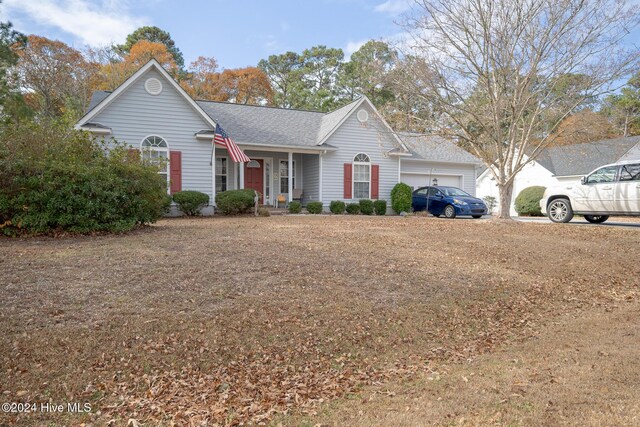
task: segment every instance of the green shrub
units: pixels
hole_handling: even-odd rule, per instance
[[[375,212],[374,211],[373,201],[368,199],[361,199],[363,200],[359,200],[360,212],[365,215],[371,215]]]
[[[188,216],[195,216],[200,214],[201,209],[209,204],[209,196],[204,193],[196,191],[181,191],[173,194],[173,200],[184,214]]]
[[[329,208],[331,213],[336,214],[343,214],[345,211],[345,204],[343,201],[335,200],[330,202],[330,204]]]
[[[81,233],[104,232],[122,232],[130,230],[139,225],[155,222],[166,212],[170,204],[164,177],[158,174],[158,167],[142,163],[137,156],[130,156],[128,147],[113,140],[106,142],[95,139],[88,133],[74,130],[69,124],[61,122],[43,121],[38,123],[24,122],[4,127],[0,136],[0,221],[2,234],[11,235],[25,233],[36,234],[66,231]]]
[[[306,207],[307,211],[311,214],[318,214],[322,213],[323,207],[323,206],[322,202],[316,201],[312,202],[308,202]]]
[[[241,190],[232,190],[221,192],[216,194],[216,207],[225,215],[236,215],[250,212],[255,205],[255,191],[251,189],[243,189]]]
[[[522,190],[515,200],[515,209],[519,216],[542,216],[541,210],[539,203],[542,198],[546,188],[542,186],[531,186]]]
[[[484,201],[486,205],[489,212],[489,213],[493,212],[494,208],[495,208],[497,203],[497,199],[493,196],[485,196],[482,200]]]
[[[411,208],[412,200],[412,192],[411,187],[404,183],[399,183],[394,186],[391,192],[391,202],[392,208],[398,215],[402,212],[410,212]]]
[[[271,215],[269,209],[268,209],[264,207],[260,207],[258,210],[258,215],[262,217],[270,217]]]
[[[387,201],[385,200],[377,200],[373,202],[373,204],[374,210],[376,215],[380,215],[381,216],[386,215],[387,207]]]
[[[302,209],[302,206],[300,202],[296,201],[293,201],[289,203],[288,211],[292,214],[297,214],[301,213]]]
[[[360,213],[360,205],[357,203],[350,203],[346,205],[346,212],[349,214],[356,215]]]

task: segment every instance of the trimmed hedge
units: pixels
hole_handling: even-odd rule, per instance
[[[330,204],[329,208],[331,213],[336,214],[343,214],[345,211],[346,206],[344,202],[339,200],[335,200],[330,202]]]
[[[89,133],[73,130],[68,124],[61,122],[43,121],[38,123],[24,122],[7,126],[0,131],[0,234],[6,235],[55,233],[67,231],[78,233],[109,232],[124,232],[143,224],[153,223],[165,213],[170,205],[171,199],[167,194],[166,179],[158,173],[158,167],[142,163],[137,155],[129,155],[129,147],[114,140],[103,142],[93,138]]]
[[[316,201],[312,202],[308,202],[306,207],[307,211],[311,214],[321,214],[323,209],[323,205],[322,202]]]
[[[288,211],[292,214],[297,214],[301,213],[302,209],[302,206],[300,202],[296,201],[293,201],[289,203]]]
[[[255,192],[251,189],[243,189],[239,190],[230,190],[216,194],[216,207],[223,215],[236,215],[250,212],[255,205],[254,196],[255,198]]]
[[[516,198],[515,203],[515,209],[519,216],[542,216],[541,209],[539,203],[543,196],[546,187],[540,186],[531,186],[522,190]]]
[[[410,212],[412,203],[412,191],[410,186],[404,183],[397,183],[393,188],[391,192],[391,202],[392,208],[398,215],[402,212]]]
[[[385,200],[377,200],[373,202],[373,205],[375,213],[375,214],[381,216],[386,215],[387,207],[387,201]]]
[[[195,216],[199,215],[202,208],[208,205],[209,201],[209,197],[207,194],[197,191],[183,191],[174,193],[172,197],[174,202],[178,205],[179,209],[187,216]]]
[[[374,211],[373,201],[368,199],[361,199],[363,200],[359,200],[360,212],[364,215],[371,215],[375,212]]]
[[[357,203],[350,203],[346,205],[346,212],[349,214],[356,215],[360,214],[360,205]]]

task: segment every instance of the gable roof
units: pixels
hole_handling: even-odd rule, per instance
[[[536,160],[539,164],[556,176],[567,176],[584,175],[603,165],[618,162],[627,152],[640,143],[640,136],[633,137],[623,137],[593,142],[562,146],[557,146],[549,147],[542,151],[540,155]]]
[[[408,133],[399,133],[401,139],[402,139],[412,156],[411,159],[425,160],[437,162],[458,163],[471,163],[482,164],[480,159],[463,149],[459,147],[451,141],[439,136]]]
[[[209,101],[196,101],[207,114],[228,132],[238,144],[246,143],[255,144],[315,147],[318,133],[324,113],[320,112],[288,109]]]
[[[104,97],[98,102],[98,97],[92,108],[90,107],[86,114],[76,123],[75,128],[79,129],[102,111],[141,76],[146,73],[149,69],[153,68],[159,72],[189,104],[213,129],[217,125],[202,109],[168,73],[160,64],[157,60],[152,59],[122,83],[114,92],[103,92]],[[95,98],[92,95],[92,104]]]

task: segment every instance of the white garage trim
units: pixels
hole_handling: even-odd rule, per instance
[[[437,177],[439,176],[456,177],[460,179],[460,188],[464,188],[464,175],[462,174],[454,174],[448,173],[432,172],[434,173],[426,172],[401,172],[401,177],[404,175],[411,175],[430,176]],[[428,184],[431,185],[431,183]]]

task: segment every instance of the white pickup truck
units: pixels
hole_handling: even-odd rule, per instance
[[[559,223],[569,222],[575,214],[583,215],[586,220],[592,223],[601,223],[607,220],[610,215],[640,216],[640,159],[602,166],[581,179],[581,183],[554,186],[546,189],[540,204],[542,213],[547,215],[551,221]]]

